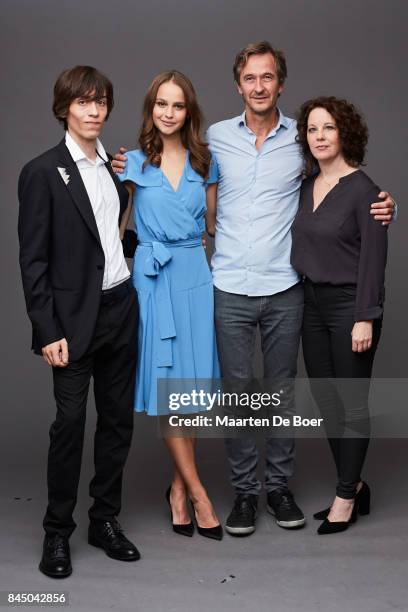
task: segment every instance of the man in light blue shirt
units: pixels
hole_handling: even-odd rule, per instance
[[[223,379],[252,379],[256,328],[260,327],[265,379],[284,379],[290,381],[295,379],[303,309],[303,287],[297,274],[290,264],[291,227],[298,205],[303,166],[303,159],[296,140],[297,132],[295,120],[285,117],[276,105],[287,74],[285,56],[266,42],[249,45],[236,55],[234,77],[246,108],[241,116],[214,124],[208,130],[208,142],[218,161],[220,177],[218,187],[215,244],[212,267],[215,290],[215,315],[220,362]],[[231,470],[231,481],[236,493],[235,503],[226,523],[226,530],[233,535],[248,535],[254,531],[258,497],[262,486],[257,477],[258,450],[254,438],[227,438],[226,444]],[[265,488],[267,493],[267,507],[281,527],[294,528],[304,526],[305,518],[288,487],[288,479],[294,474],[294,439],[267,437],[266,442]],[[388,220],[393,204],[387,193],[378,195],[387,198],[385,202],[373,205],[380,210],[379,220]]]
[[[207,133],[211,150],[215,153],[219,166],[220,176],[218,185],[215,251],[212,260],[213,279],[215,286],[224,291],[251,296],[271,295],[287,289],[299,281],[299,277],[290,264],[291,236],[291,225],[298,208],[300,183],[302,179],[303,159],[299,146],[296,142],[297,130],[295,121],[286,117],[277,109],[275,126],[267,133],[262,145],[256,146],[257,136],[247,125],[245,111],[241,116],[212,125]]]

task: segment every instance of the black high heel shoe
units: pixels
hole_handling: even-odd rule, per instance
[[[360,490],[356,495],[355,500],[355,506],[357,506],[357,510],[358,514],[363,515],[369,515],[370,511],[371,492],[369,487],[367,483],[363,481],[362,486]],[[313,514],[313,518],[317,520],[322,520],[326,519],[329,513],[331,508],[329,507],[324,510],[317,512]]]
[[[329,534],[338,533],[347,530],[350,525],[356,522],[358,516],[357,511],[357,502],[355,501],[351,516],[348,521],[330,521],[326,517],[323,522],[319,527],[317,531],[318,535],[325,535]]]
[[[180,535],[183,535],[188,537],[192,537],[194,533],[194,525],[192,521],[186,524],[173,524],[173,515],[170,500],[171,484],[167,490],[165,496],[166,499],[170,508],[170,512],[172,527],[174,532]]]
[[[199,534],[205,537],[212,539],[218,540],[222,540],[223,536],[223,530],[221,524],[215,527],[207,528],[200,527],[197,521],[195,509],[194,505],[191,499],[190,500],[197,528]]]

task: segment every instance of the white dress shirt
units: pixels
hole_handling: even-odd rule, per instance
[[[102,290],[110,289],[126,280],[130,275],[123,253],[123,249],[119,234],[119,220],[120,204],[117,189],[105,165],[108,159],[104,148],[98,138],[96,144],[97,156],[95,161],[90,160],[68,132],[66,132],[65,143],[72,157],[78,168],[92,206],[101,243],[105,258],[105,263]]]

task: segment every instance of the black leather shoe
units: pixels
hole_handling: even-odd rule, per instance
[[[306,521],[302,511],[297,505],[290,490],[286,488],[281,488],[268,493],[267,496],[267,509],[269,513],[275,516],[276,522],[281,527],[290,529],[303,527]]]
[[[185,524],[173,524],[173,517],[171,505],[170,500],[171,484],[166,492],[165,496],[167,501],[170,508],[170,514],[173,531],[178,534],[190,537],[192,537],[194,533],[194,526],[193,522]]]
[[[371,492],[369,487],[367,483],[363,481],[360,491],[356,494],[355,501],[357,505],[357,510],[358,514],[363,515],[368,515],[370,512]],[[317,520],[322,520],[326,519],[330,511],[331,507],[329,507],[313,514],[313,518]]]
[[[69,543],[67,538],[57,534],[52,536],[46,534],[44,539],[42,560],[39,565],[40,571],[46,575],[53,578],[64,578],[69,576],[72,572]]]
[[[89,544],[104,549],[105,553],[110,557],[117,560],[128,561],[135,561],[140,559],[140,554],[135,545],[126,538],[117,520],[113,520],[99,523],[93,522],[89,524],[88,539]]]
[[[249,535],[255,531],[255,526],[257,511],[258,496],[254,494],[238,494],[236,497],[233,508],[227,519],[225,527],[226,531],[232,535],[239,536],[244,536]]]

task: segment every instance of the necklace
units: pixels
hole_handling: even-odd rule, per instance
[[[319,176],[320,180],[324,183],[329,187],[331,188],[339,182],[339,178],[338,178],[333,181],[329,182],[323,178],[321,174]]]

